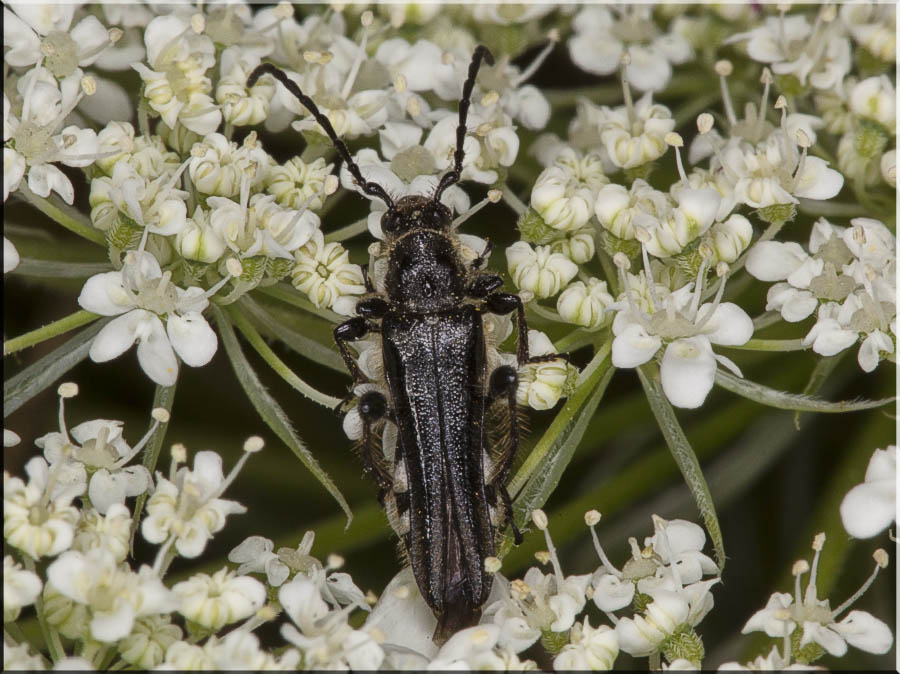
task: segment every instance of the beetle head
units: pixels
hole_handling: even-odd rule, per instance
[[[388,236],[394,238],[416,229],[434,230],[448,232],[451,226],[451,211],[440,202],[421,195],[409,195],[401,198],[392,209],[388,209],[382,217],[381,223],[383,232]]]

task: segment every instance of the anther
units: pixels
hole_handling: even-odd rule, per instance
[[[168,423],[171,416],[169,411],[165,408],[161,407],[157,407],[152,410],[151,415],[152,418],[160,423]]]
[[[590,527],[595,526],[601,520],[601,516],[600,512],[595,509],[593,509],[586,512],[584,518],[585,524]]]
[[[197,34],[201,34],[205,29],[206,24],[206,20],[204,15],[200,13],[195,13],[197,14],[192,15],[190,21],[191,29]]]
[[[58,387],[57,391],[58,395],[62,398],[71,398],[77,396],[79,391],[79,388],[77,384],[73,382],[65,382]]]
[[[345,558],[337,553],[332,553],[327,556],[326,563],[326,568],[333,570],[337,570],[343,567],[345,563]]]
[[[275,16],[280,19],[286,19],[292,17],[294,14],[294,10],[293,5],[285,0],[278,3],[274,11]]]
[[[264,440],[259,436],[251,436],[244,442],[243,451],[247,453],[255,453],[261,451],[264,446]]]
[[[500,559],[494,556],[487,556],[484,561],[484,568],[487,573],[493,574],[499,571],[502,567],[502,563]]]
[[[116,44],[123,37],[124,33],[123,29],[116,27],[111,27],[108,31],[108,39],[112,44]]]
[[[626,254],[620,251],[613,256],[613,261],[616,266],[621,269],[626,271],[631,268],[631,264],[629,259]]]
[[[732,74],[733,70],[733,64],[728,59],[724,59],[716,62],[714,68],[715,72],[722,77],[727,77]]]
[[[534,553],[534,557],[540,564],[545,565],[549,563],[552,559],[550,554],[548,551],[542,550]]]
[[[548,523],[548,519],[546,514],[543,510],[539,509],[532,510],[532,519],[536,527],[540,530],[546,530]]]
[[[174,463],[182,463],[186,462],[187,456],[187,450],[185,445],[181,443],[176,443],[171,446],[170,451],[172,459]]]
[[[231,257],[226,260],[225,267],[230,276],[235,277],[240,277],[243,273],[243,269],[242,265],[238,259],[234,257]]]
[[[795,576],[799,576],[808,572],[810,568],[809,563],[805,560],[798,560],[793,564],[791,573]]]
[[[697,124],[698,132],[702,135],[709,133],[712,129],[714,125],[714,117],[709,113],[701,113],[697,118]]]
[[[491,106],[495,104],[499,101],[500,97],[496,91],[492,90],[483,96],[481,100],[481,105],[485,107]]]
[[[406,90],[408,85],[407,80],[403,74],[399,73],[396,77],[394,83],[394,87],[396,92],[401,93]]]

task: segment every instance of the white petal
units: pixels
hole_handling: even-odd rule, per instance
[[[5,274],[15,269],[18,265],[20,261],[20,257],[14,244],[4,236],[3,239],[4,244],[3,253],[3,273]]]
[[[839,633],[850,645],[865,651],[876,654],[883,654],[889,651],[893,642],[893,636],[889,627],[883,622],[867,612],[854,610],[838,623],[832,626],[832,629]]]
[[[153,381],[162,386],[171,386],[176,382],[178,371],[178,364],[171,344],[159,318],[151,314],[153,320],[148,320],[143,324],[137,351],[138,359],[142,369]]]
[[[84,576],[89,573],[87,569],[87,561],[82,553],[74,551],[69,551],[64,553],[47,568],[47,579],[58,591],[67,597],[79,603],[88,604],[90,599],[87,593],[89,588],[84,581]]]
[[[664,354],[660,371],[663,390],[671,403],[676,406],[684,408],[696,408],[701,406],[714,384],[716,368],[716,362],[708,339],[701,337],[694,337],[676,340],[668,345]]]
[[[69,179],[55,166],[51,164],[41,164],[36,166],[32,166],[28,172],[28,186],[35,194],[47,198],[51,191],[55,191],[67,204],[72,205],[74,198],[74,189]]]
[[[766,241],[755,244],[748,254],[746,264],[747,271],[756,278],[763,281],[784,281],[809,256],[798,243],[792,242],[785,243],[772,241]]]
[[[131,347],[137,338],[137,330],[141,321],[148,320],[156,317],[149,312],[139,309],[135,309],[113,320],[103,328],[94,340],[89,351],[90,358],[95,362],[106,362],[119,356]]]
[[[134,609],[130,603],[121,599],[119,606],[113,612],[95,612],[90,625],[91,635],[100,642],[112,642],[117,641],[129,635],[134,624]]]
[[[722,302],[715,310],[704,330],[711,343],[726,345],[743,345],[753,336],[753,321],[738,305],[728,302]],[[698,313],[698,319],[703,320],[711,305],[705,305]]]
[[[190,312],[181,317],[176,314],[169,315],[166,328],[168,336],[174,349],[186,364],[193,367],[198,367],[206,364],[211,360],[217,349],[218,343],[216,335],[202,315],[196,312]]]
[[[803,171],[798,178],[797,185],[793,192],[796,196],[812,199],[823,200],[830,199],[838,194],[843,186],[844,178],[842,174],[835,170],[828,168],[827,162],[817,157],[807,156],[804,161]]]
[[[123,504],[126,496],[126,486],[127,478],[119,472],[111,473],[103,467],[91,477],[88,494],[92,504],[101,514],[105,514],[112,504]]]
[[[78,298],[79,305],[86,310],[105,316],[115,316],[135,308],[135,302],[124,286],[121,272],[114,271],[94,275],[87,280]]]
[[[841,518],[845,528],[850,535],[859,538],[869,538],[878,534],[888,527],[895,520],[896,506],[896,484],[891,480],[880,480],[856,485],[845,496],[840,507]]]
[[[838,657],[843,656],[847,650],[847,645],[843,638],[829,627],[821,625],[820,623],[811,621],[804,621],[803,626],[803,636],[801,640],[801,648],[812,642],[818,643],[831,655]]]
[[[621,368],[634,368],[649,361],[661,346],[661,339],[657,336],[648,334],[641,324],[631,323],[613,340],[612,351],[612,361],[615,366]]]
[[[10,193],[15,191],[19,186],[26,169],[26,163],[22,155],[11,148],[5,146],[3,155],[4,163],[4,173],[3,177],[4,189],[4,202],[7,200]]]
[[[630,605],[634,596],[635,588],[634,583],[629,580],[623,581],[611,574],[605,574],[593,583],[594,587],[593,601],[600,610],[607,612],[615,611]]]

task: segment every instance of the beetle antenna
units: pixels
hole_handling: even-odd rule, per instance
[[[432,201],[439,201],[444,190],[459,181],[462,170],[462,164],[464,156],[463,148],[467,130],[466,123],[472,93],[479,68],[483,59],[490,65],[494,65],[494,59],[490,51],[483,45],[478,45],[474,51],[468,71],[468,75],[463,87],[462,97],[459,103],[459,123],[457,127],[457,144],[454,156],[454,168],[442,176]]]
[[[318,123],[325,131],[340,155],[345,161],[348,169],[363,192],[371,196],[381,199],[387,206],[389,210],[394,211],[394,203],[388,194],[379,184],[365,180],[358,165],[352,158],[346,145],[337,135],[329,119],[318,108],[312,99],[303,93],[297,84],[288,77],[286,73],[271,63],[265,63],[256,67],[247,80],[247,88],[252,87],[262,75],[267,74],[272,75],[288,89],[313,116]]]

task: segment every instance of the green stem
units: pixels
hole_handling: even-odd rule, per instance
[[[609,367],[608,357],[611,347],[611,342],[606,342],[597,352],[590,363],[586,366],[579,377],[579,382],[575,391],[568,399],[538,443],[525,459],[518,471],[509,484],[508,489],[511,494],[518,493],[531,476],[534,471],[540,464],[560,433],[564,429],[581,407],[594,387]]]
[[[255,291],[283,302],[325,319],[332,323],[336,324],[342,322],[345,318],[327,309],[316,307],[298,291],[285,284],[276,284],[276,285],[256,288]]]
[[[508,184],[503,183],[500,187],[504,199],[511,208],[515,211],[518,216],[521,216],[527,210],[527,206],[519,198],[509,186]]]
[[[552,322],[557,323],[563,322],[559,314],[555,310],[542,306],[536,302],[533,302],[528,305],[528,309],[535,314]]]
[[[154,475],[165,437],[169,422],[160,423],[154,435],[143,450],[143,456],[142,465],[149,471],[150,475]],[[153,402],[153,408],[164,408],[171,413],[173,407],[177,381],[170,388],[157,385]],[[130,549],[134,550],[134,540],[140,521],[141,513],[147,497],[146,493],[138,495],[132,520],[130,539]]]
[[[762,330],[781,321],[782,318],[779,312],[773,311],[767,311],[753,319],[754,332]]]
[[[92,322],[101,316],[85,310],[80,310],[75,313],[17,337],[4,342],[4,355],[8,355],[40,343]]]
[[[224,308],[235,324],[251,345],[269,366],[283,379],[300,393],[316,403],[332,410],[341,403],[341,399],[321,392],[309,385],[299,377],[273,352],[240,309],[234,305],[230,305]]]
[[[780,339],[756,339],[754,338],[742,345],[722,345],[726,348],[730,348],[742,350],[785,352],[800,351],[809,349],[811,345],[804,345],[802,339],[778,340]]]
[[[553,109],[575,105],[579,99],[585,98],[596,104],[607,104],[620,103],[622,96],[622,90],[619,84],[606,85],[561,89],[547,89],[542,92]]]
[[[815,216],[823,216],[833,218],[849,218],[867,216],[867,210],[857,203],[843,203],[820,200],[804,199],[799,199],[798,210],[808,215]]]
[[[325,239],[326,243],[331,242],[340,242],[358,235],[367,231],[367,219],[364,218],[333,231],[325,235]]]
[[[99,245],[106,246],[106,238],[104,234],[92,226],[89,220],[74,208],[63,203],[54,203],[57,199],[51,200],[37,195],[30,190],[24,181],[19,185],[19,191],[33,206],[60,225],[80,236]]]
[[[138,107],[138,119],[140,134],[148,138],[149,138],[151,134],[149,119],[149,113],[147,103],[142,91]]]
[[[42,596],[39,595],[34,601],[38,620],[44,640],[50,654],[51,658],[54,663],[66,656],[58,633],[53,626],[50,625],[46,618]],[[26,554],[22,554],[24,567],[33,573],[36,573],[34,560]]]

